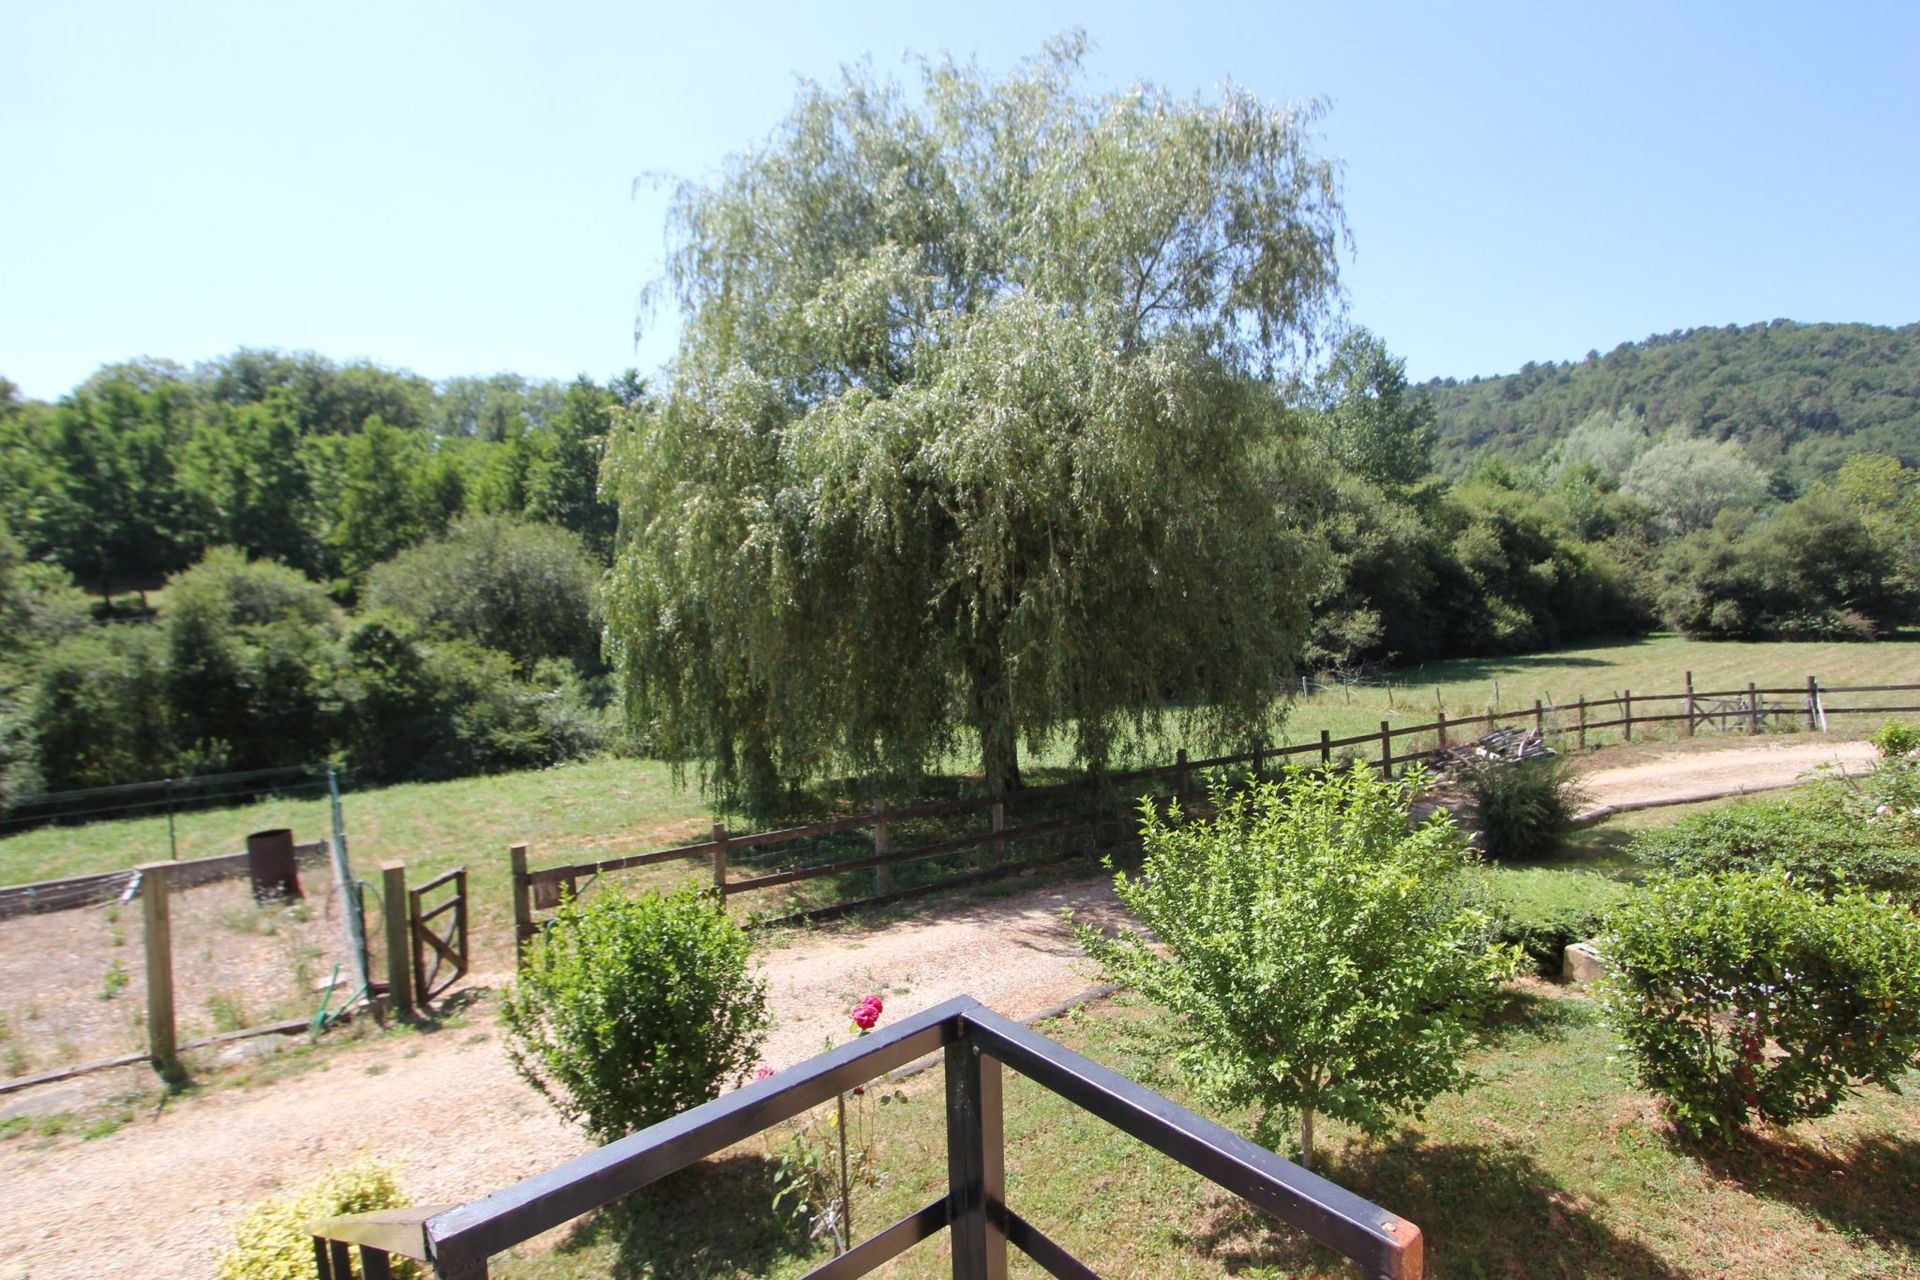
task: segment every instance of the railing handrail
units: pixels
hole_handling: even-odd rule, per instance
[[[1368,1276],[1415,1280],[1422,1274],[1423,1239],[1417,1226],[962,995],[479,1199],[450,1207],[416,1208],[331,1219],[312,1226],[322,1277],[334,1277],[350,1243],[367,1256],[393,1253],[429,1262],[443,1278],[485,1278],[488,1257],[590,1212],[889,1071],[946,1048],[950,1185],[948,1193],[837,1257],[814,1274],[839,1277],[860,1276],[946,1226],[954,1229],[957,1276],[964,1224],[976,1249],[987,1233],[1040,1258],[1071,1257],[1005,1203],[1001,1167],[998,1072],[1001,1063],[1364,1266]],[[992,1086],[981,1089],[982,1072],[990,1067]]]

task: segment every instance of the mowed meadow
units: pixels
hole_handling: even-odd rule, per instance
[[[693,773],[653,760],[605,757],[538,770],[347,791],[342,799],[351,860],[358,876],[376,885],[379,862],[404,861],[413,884],[462,864],[471,874],[474,941],[485,964],[506,964],[511,920],[507,849],[516,842],[529,844],[534,867],[703,840],[716,818],[746,830],[743,820],[716,809]],[[1651,693],[1677,691],[1689,669],[1700,689],[1802,685],[1811,673],[1824,685],[1920,683],[1920,637],[1866,644],[1706,642],[1664,637],[1501,658],[1461,660],[1382,672],[1372,683],[1293,697],[1287,707],[1287,742],[1316,743],[1323,727],[1336,738],[1378,730],[1380,720],[1407,725],[1432,721],[1436,696],[1452,718],[1489,710],[1498,681],[1501,711],[1530,707],[1534,699],[1608,698],[1624,688]],[[171,831],[165,815],[73,826],[51,825],[0,840],[0,883],[12,884],[120,868],[169,857],[170,839],[182,859],[237,851],[250,831],[288,826],[300,840],[323,838],[330,830],[326,800],[267,799],[250,805],[177,814]],[[804,796],[800,820],[846,811],[866,794],[858,779]],[[1060,782],[1072,777],[1064,747],[1028,753],[1030,783]],[[965,793],[978,783],[964,772],[971,754],[950,761],[954,773],[928,779],[929,794]],[[1834,717],[1834,736],[1865,736],[1886,717]],[[1169,763],[1182,744],[1169,730],[1140,763]],[[639,884],[698,872],[693,863],[673,864],[631,877]],[[1676,726],[1659,726],[1666,738],[1679,736]]]

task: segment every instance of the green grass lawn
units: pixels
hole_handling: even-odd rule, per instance
[[[1450,719],[1530,709],[1536,699],[1548,705],[1612,698],[1627,690],[1638,696],[1681,692],[1691,669],[1697,690],[1802,687],[1810,674],[1825,686],[1920,683],[1920,637],[1907,636],[1874,643],[1697,641],[1666,634],[1523,655],[1451,660],[1388,670],[1370,678],[1380,683],[1295,696],[1287,703],[1285,727],[1276,745],[1315,744],[1323,728],[1335,739],[1377,733],[1383,720],[1396,727],[1431,723],[1442,708]],[[1065,741],[1025,751],[1025,765],[1060,770],[1071,762]],[[1831,727],[1835,735],[1865,737],[1887,717],[1835,715]],[[1204,744],[1184,743],[1171,730],[1145,748],[1155,763],[1170,763],[1180,745],[1204,753]],[[1635,739],[1679,737],[1678,725],[1636,727]],[[1835,696],[1831,705],[1884,705],[1859,696]],[[1620,740],[1618,730],[1591,733],[1592,747]],[[1920,692],[1893,696],[1898,703],[1920,706]],[[970,768],[972,758],[957,756],[948,764],[957,771]],[[1412,739],[1395,739],[1396,754],[1415,749]],[[1678,711],[1677,703],[1647,707],[1654,714]],[[1369,743],[1354,753],[1370,760],[1378,751]],[[1245,750],[1249,744],[1224,744],[1225,752]],[[1905,717],[1920,722],[1920,710]]]
[[[473,933],[484,963],[505,962],[510,917],[506,847],[527,841],[535,867],[703,840],[714,818],[714,808],[693,784],[677,785],[669,767],[656,761],[608,759],[542,770],[346,793],[345,814],[354,868],[375,885],[380,861],[405,860],[414,883],[463,863],[472,873]],[[1621,688],[1655,691],[1679,687],[1683,671],[1693,669],[1697,684],[1796,683],[1815,673],[1825,682],[1920,683],[1920,639],[1868,644],[1700,642],[1659,638],[1497,659],[1458,660],[1395,673],[1406,685],[1321,694],[1296,702],[1288,716],[1292,740],[1312,742],[1324,726],[1338,736],[1375,729],[1382,718],[1406,725],[1432,719],[1434,687],[1452,715],[1483,709],[1498,679],[1502,707],[1530,706],[1534,697],[1600,696]],[[118,869],[169,856],[168,820],[154,817],[81,826],[50,826],[0,840],[0,884]],[[328,833],[325,800],[278,800],[178,815],[173,833],[182,859],[236,851],[250,831],[285,825],[304,841]],[[743,912],[782,910],[872,892],[871,872],[804,885],[781,896],[745,895],[735,900]],[[765,850],[742,863],[742,874],[789,854],[811,862],[858,855],[868,833],[851,832],[807,850]],[[859,783],[823,788],[806,801],[797,820],[847,811]],[[1029,755],[1029,782],[1044,783],[1075,777],[1062,750]],[[967,761],[955,759],[952,775],[929,780],[929,794],[947,796],[968,790]],[[896,886],[966,868],[955,859],[896,872]],[[689,864],[668,864],[632,882],[660,882],[699,872]],[[1835,720],[1838,733],[1869,734],[1882,716]],[[1171,738],[1158,746],[1155,760],[1171,761],[1177,745]],[[913,833],[903,825],[892,847],[908,847]],[[1588,842],[1618,840],[1611,823]],[[1603,847],[1583,856],[1605,862]]]
[[[1920,1100],[1871,1091],[1827,1119],[1757,1136],[1737,1149],[1690,1143],[1675,1136],[1651,1099],[1624,1082],[1592,1000],[1565,989],[1529,982],[1515,988],[1470,1060],[1479,1082],[1382,1138],[1323,1123],[1321,1172],[1422,1227],[1432,1277],[1614,1277],[1655,1280],[1689,1277],[1881,1277],[1911,1273],[1920,1256],[1920,1227],[1910,1212],[1920,1179]],[[1357,1271],[1175,1164],[1009,1072],[1006,1091],[1008,1204],[1107,1277],[1354,1276]],[[583,1220],[552,1248],[523,1247],[495,1266],[509,1280],[596,1276],[796,1277],[827,1253],[771,1221],[772,1160],[792,1133],[786,1127],[684,1174],[624,1210]],[[938,1071],[908,1082],[906,1105],[869,1109],[865,1122],[882,1181],[856,1192],[855,1228],[869,1234],[945,1191],[942,1097]],[[1151,1075],[1156,1059],[1147,1037],[1162,1015],[1130,1000],[1096,1006],[1039,1029],[1135,1079]],[[928,1278],[947,1274],[945,1247],[936,1239],[893,1263],[885,1275]],[[1253,1117],[1236,1112],[1215,1117],[1244,1133]],[[1016,1258],[1014,1276],[1041,1274]]]

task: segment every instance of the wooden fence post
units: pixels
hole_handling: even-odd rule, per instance
[[[712,855],[712,884],[714,892],[724,901],[727,882],[728,866],[728,849],[727,830],[724,823],[717,822],[712,825],[712,839],[715,846]]]
[[[1543,705],[1541,699],[1534,699],[1534,713],[1535,733],[1544,739],[1544,724]]]
[[[1694,689],[1693,673],[1689,669],[1685,674],[1686,723],[1685,736],[1689,738],[1695,737],[1696,723],[1696,711]]]
[[[534,935],[528,874],[528,845],[522,843],[512,845],[509,850],[515,927],[514,950],[516,972],[523,968],[523,951]]]
[[[154,862],[140,866],[146,970],[148,1034],[151,1054],[155,1067],[165,1076],[178,1070],[171,947],[170,894],[171,862]]]
[[[1577,726],[1579,748],[1584,751],[1587,745],[1587,701],[1583,693],[1578,698],[1577,710],[1578,718]]]
[[[1177,750],[1176,763],[1176,798],[1184,804],[1189,796],[1190,786],[1189,758],[1185,747]]]
[[[997,865],[1006,862],[1006,841],[1002,834],[1005,829],[1005,806],[1002,800],[994,800],[991,809],[991,828],[995,836],[993,843],[994,859]]]
[[[1446,729],[1447,725],[1444,709],[1438,711],[1436,724],[1439,750],[1445,751],[1447,747]]]
[[[1816,677],[1809,675],[1807,679],[1807,703],[1808,725],[1809,731],[1815,731],[1819,728],[1818,721],[1818,687]]]
[[[1264,743],[1256,738],[1252,750],[1252,775],[1256,780],[1264,773]]]
[[[413,1015],[411,924],[404,862],[390,861],[380,863],[384,908],[388,1006],[395,1015],[406,1019]]]
[[[888,805],[886,799],[877,799],[874,803],[874,852],[877,857],[889,853],[889,843],[887,817]],[[876,895],[885,896],[891,893],[891,867],[884,863],[876,866]]]
[[[1631,690],[1623,690],[1620,702],[1622,717],[1624,740],[1630,742],[1632,738],[1632,728],[1633,724],[1631,707],[1632,701]]]
[[[1329,766],[1331,762],[1330,731],[1323,728],[1320,732],[1320,757],[1323,767]]]
[[[1749,681],[1748,686],[1749,722],[1748,735],[1757,735],[1761,732],[1760,715],[1760,706],[1755,682]]]
[[[1381,766],[1383,780],[1390,780],[1392,776],[1391,728],[1389,720],[1381,720],[1380,725],[1381,751]]]

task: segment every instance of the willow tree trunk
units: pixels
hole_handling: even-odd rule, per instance
[[[989,793],[995,795],[1020,790],[1022,785],[1017,756],[1017,726],[1015,721],[1009,675],[1004,656],[997,646],[983,645],[977,650],[970,667],[972,721],[981,741],[982,773]]]

